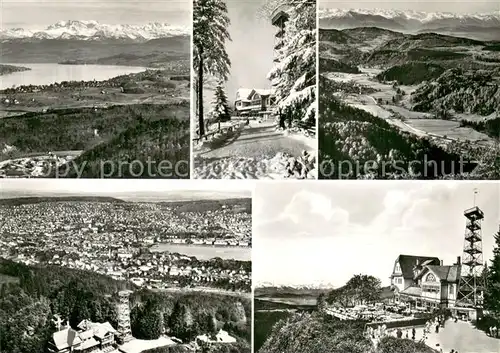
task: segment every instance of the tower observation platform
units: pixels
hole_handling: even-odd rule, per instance
[[[484,213],[479,207],[475,206],[464,211],[464,215],[466,219],[465,233],[464,238],[464,243],[461,266],[457,300],[456,305],[459,307],[482,309],[483,303],[483,296],[485,284],[483,255],[482,246],[482,222],[484,218]]]
[[[118,327],[117,331],[118,333],[117,338],[120,344],[126,343],[132,339],[131,325],[130,320],[130,309],[129,298],[133,291],[127,290],[118,291],[119,301],[117,308],[118,314]]]

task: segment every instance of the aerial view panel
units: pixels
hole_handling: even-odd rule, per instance
[[[37,180],[16,179],[3,182],[0,208],[0,351],[24,353],[62,353],[66,352],[99,353],[162,353],[219,352],[250,353],[251,335],[251,287],[252,207],[251,190],[236,184],[192,184],[188,181],[132,180]]]
[[[191,7],[191,0],[141,2],[117,1],[70,0],[66,1],[2,1],[2,22],[0,26],[0,177],[115,178],[161,178],[176,179],[189,178],[189,111]]]
[[[500,15],[498,3],[493,1],[464,2],[459,0],[436,2],[409,1],[403,2],[393,0],[380,3],[359,1],[349,2],[325,1],[319,3],[319,96],[319,143],[319,179],[500,179]]]

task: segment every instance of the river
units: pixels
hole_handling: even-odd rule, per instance
[[[217,257],[224,259],[233,259],[243,261],[251,261],[251,248],[243,247],[224,247],[201,245],[171,244],[173,243],[164,243],[151,246],[151,251],[162,252],[169,251],[167,252],[183,254],[189,256],[194,256],[200,260],[208,260]]]
[[[65,65],[52,63],[44,64],[28,64],[4,63],[7,65],[11,65],[29,68],[32,70],[26,71],[22,71],[0,76],[0,89],[4,89],[24,85],[43,85],[66,81],[90,81],[94,80],[101,81],[109,79],[117,76],[145,71],[147,68],[141,67],[106,65]]]

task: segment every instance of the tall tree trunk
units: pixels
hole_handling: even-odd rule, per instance
[[[198,115],[199,121],[199,137],[200,137],[204,136],[205,132],[204,120],[203,113],[203,64],[204,66],[203,59],[203,49],[201,48],[200,47],[198,51],[199,55],[198,80],[198,111],[199,117]]]

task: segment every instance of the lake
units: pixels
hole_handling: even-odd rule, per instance
[[[120,66],[110,65],[64,65],[51,63],[45,64],[30,64],[2,63],[2,64],[18,66],[29,68],[32,70],[11,73],[6,75],[0,76],[0,89],[11,88],[15,86],[30,85],[43,85],[66,81],[90,81],[94,80],[101,81],[106,80],[117,76],[134,73],[138,73],[147,70],[143,67]]]
[[[162,252],[169,251],[167,252],[183,254],[189,256],[194,256],[200,260],[208,260],[217,257],[224,259],[233,259],[243,261],[251,261],[251,248],[241,247],[222,247],[198,245],[172,244],[173,243],[163,243],[161,244],[153,245],[150,251]]]

